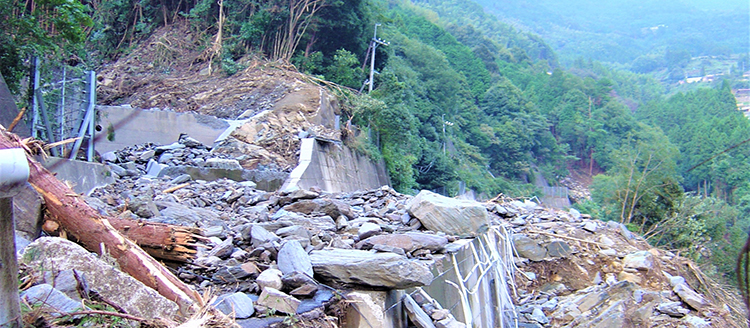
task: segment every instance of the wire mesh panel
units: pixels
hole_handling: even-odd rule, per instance
[[[58,142],[79,136],[79,132],[89,103],[90,96],[88,78],[89,72],[80,68],[63,65],[57,68],[37,70],[34,96],[32,106],[32,113],[31,126],[33,135],[50,143]],[[53,155],[68,157],[72,143],[65,143],[51,149]]]

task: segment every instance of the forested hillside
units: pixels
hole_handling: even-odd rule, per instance
[[[290,1],[208,0],[102,0],[83,3],[75,0],[59,2],[2,0],[0,27],[9,32],[0,36],[0,59],[3,76],[20,96],[31,56],[41,56],[47,71],[65,62],[79,70],[100,68],[134,49],[153,32],[165,26],[184,23],[198,52],[191,65],[207,65],[212,79],[233,75],[260,58],[270,63],[293,64],[296,69],[332,83],[343,104],[342,126],[350,123],[355,132],[346,143],[371,157],[384,159],[396,190],[411,193],[424,188],[455,196],[461,183],[483,195],[533,196],[537,191],[532,183],[538,172],[554,184],[572,171],[593,179],[593,200],[574,206],[601,219],[621,221],[653,242],[664,245],[715,267],[722,276],[731,277],[734,257],[740,247],[750,215],[750,167],[745,163],[750,150],[745,144],[731,148],[750,137],[748,120],[738,112],[728,86],[665,97],[663,86],[648,76],[610,69],[595,61],[579,59],[570,61],[570,69],[562,68],[554,51],[542,38],[515,28],[484,12],[480,5],[470,0],[294,0]],[[658,37],[628,36],[653,22],[628,19],[627,32],[607,44],[579,48],[615,61],[634,62],[637,58],[620,46],[665,48]],[[692,49],[698,53],[709,48],[743,46],[732,34],[733,26],[717,25],[706,30],[707,38],[721,44]],[[388,44],[377,46],[373,92],[363,92],[370,62],[368,44],[378,23],[377,36]],[[688,22],[693,9],[671,8],[676,24]],[[595,17],[585,16],[568,23],[601,26]],[[170,72],[171,61],[154,63],[154,73]],[[171,52],[172,46],[164,43],[159,49]],[[640,41],[618,43],[631,37]],[[610,25],[603,32],[623,27]]]
[[[747,1],[713,1],[709,0],[679,1],[640,1],[636,3],[624,0],[602,2],[585,0],[554,1],[550,0],[532,1],[523,0],[500,2],[485,0],[477,0],[490,12],[519,28],[541,35],[559,54],[562,62],[568,67],[579,57],[605,62],[621,64],[625,68],[641,73],[653,73],[661,78],[677,81],[691,71],[687,66],[690,57],[713,56],[728,57],[733,54],[746,54],[749,47],[747,33],[750,18],[747,14],[749,9]]]

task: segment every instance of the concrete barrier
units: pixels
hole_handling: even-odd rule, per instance
[[[390,185],[390,181],[385,169],[384,161],[377,163],[368,157],[355,152],[345,145],[328,140],[311,138],[301,140],[299,164],[292,172],[282,188],[282,191],[291,191],[297,189],[308,189],[312,187],[318,187],[327,192],[345,192],[374,189],[384,185]]]
[[[162,145],[170,144],[178,140],[180,134],[185,133],[208,146],[213,146],[218,137],[231,126],[227,121],[210,116],[193,113],[179,113],[172,111],[155,109],[151,110],[136,109],[128,106],[96,106],[100,118],[97,124],[102,128],[97,134],[95,149],[100,153],[118,150],[132,145],[149,142]]]
[[[94,188],[105,186],[109,184],[114,183],[114,179],[111,174],[109,167],[100,163],[80,161],[54,157],[49,157],[45,160],[37,159],[42,163],[45,168],[54,173],[56,177],[60,180],[69,182],[69,186],[77,193],[88,195],[92,192]]]

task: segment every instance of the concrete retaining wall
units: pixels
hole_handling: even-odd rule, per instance
[[[137,109],[127,106],[97,106],[96,110],[99,112],[99,120],[97,124],[101,126],[101,130],[97,134],[95,149],[100,153],[118,150],[132,145],[149,142],[162,145],[170,144],[176,141],[181,133],[185,133],[208,146],[213,146],[215,141],[230,125],[226,121],[210,116],[193,113],[180,113],[164,110],[145,110]]]
[[[111,174],[109,167],[100,163],[75,160],[53,157],[49,157],[44,161],[40,161],[46,169],[54,173],[57,178],[62,181],[67,181],[71,187],[75,192],[87,195],[92,192],[94,188],[105,186],[109,184],[114,183],[114,179]]]
[[[366,156],[357,153],[340,143],[312,138],[302,139],[299,164],[292,172],[282,188],[283,191],[291,191],[298,188],[305,189],[312,187],[318,187],[327,192],[345,192],[374,189],[386,185],[391,185],[383,162],[376,163]]]

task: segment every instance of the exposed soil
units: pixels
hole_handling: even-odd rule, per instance
[[[100,104],[109,105],[131,104],[135,108],[154,108],[169,109],[179,112],[191,111],[223,118],[234,119],[249,110],[256,112],[270,108],[288,93],[298,87],[306,78],[291,67],[253,58],[245,58],[238,63],[245,68],[229,76],[222,70],[219,59],[209,60],[210,56],[204,50],[204,36],[191,30],[188,24],[175,23],[160,29],[126,56],[102,68],[97,78],[99,82],[97,92]]]

